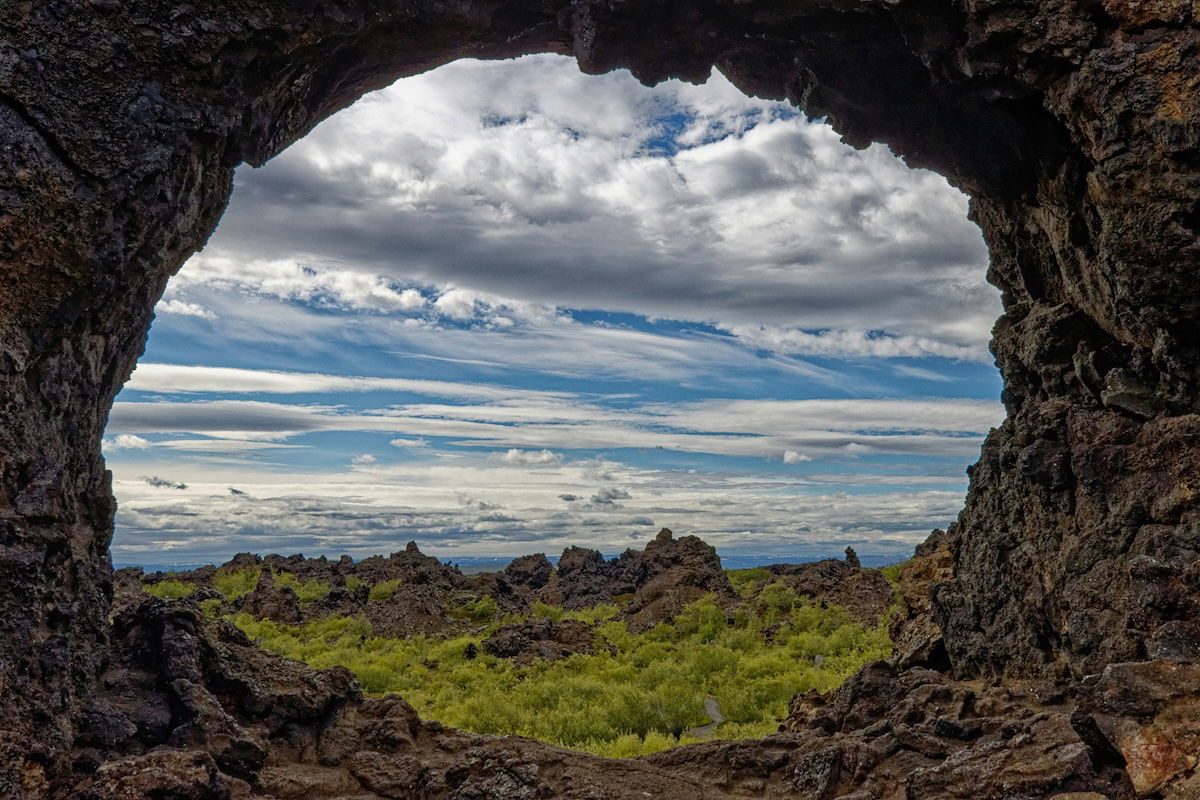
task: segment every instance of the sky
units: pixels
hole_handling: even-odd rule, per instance
[[[1003,419],[999,377],[986,346],[1000,297],[984,280],[987,255],[964,196],[935,174],[909,169],[883,146],[852,150],[822,121],[807,121],[790,106],[744,97],[717,73],[706,85],[642,86],[625,71],[585,77],[567,57],[537,56],[502,62],[459,61],[366,96],[263,167],[238,169],[232,203],[208,245],[174,277],[158,307],[145,354],[112,411],[103,446],[118,502],[113,552],[116,564],[219,563],[238,551],[364,556],[398,550],[410,539],[439,558],[506,557],[579,545],[611,554],[643,545],[663,526],[704,538],[723,555],[797,561],[839,554],[848,544],[865,554],[901,555],[957,515],[984,434]]]

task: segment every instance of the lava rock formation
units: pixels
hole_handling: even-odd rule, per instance
[[[541,51],[573,55],[586,73],[626,67],[648,84],[671,77],[702,81],[714,66],[748,94],[789,100],[810,115],[826,117],[851,145],[884,142],[911,164],[935,169],[965,191],[992,254],[989,278],[1004,294],[992,346],[1005,381],[1006,421],[987,438],[960,521],[945,536],[952,572],[933,586],[931,607],[949,666],[959,678],[1056,681],[1083,687],[1139,661],[1152,678],[1189,652],[1180,628],[1200,611],[1200,498],[1196,490],[1200,428],[1200,290],[1194,278],[1200,246],[1200,34],[1195,3],[1154,0],[652,0],[636,3],[567,0],[245,0],[215,5],[150,0],[12,0],[0,9],[0,490],[0,796],[40,799],[74,780],[70,758],[112,650],[110,543],[114,505],[99,443],[111,402],[132,369],[166,280],[207,239],[228,200],[235,165],[262,163],[364,92],[460,57],[500,58]],[[1077,730],[1098,764],[1126,760],[1135,792],[1180,796],[1197,756],[1185,735],[1160,748],[1162,709],[1150,703],[1098,704]],[[172,796],[220,796],[223,767],[190,751],[149,754],[141,766],[99,766],[92,796],[130,796],[171,764],[218,789]],[[848,773],[822,750],[794,771],[811,796],[833,796],[829,776]],[[463,784],[456,797],[502,796],[500,784]],[[911,786],[909,796],[936,797],[935,788]],[[1159,771],[1138,771],[1150,752]],[[482,743],[475,760],[493,758]]]

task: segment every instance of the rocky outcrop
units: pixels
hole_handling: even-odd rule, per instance
[[[533,592],[540,590],[550,582],[554,569],[550,562],[543,553],[523,556],[513,560],[504,570],[504,577],[509,584],[515,587],[521,587]]]
[[[575,546],[565,548],[559,559],[555,573],[537,595],[544,602],[571,610],[586,608],[605,603],[610,603],[620,596],[634,593],[636,587],[626,569],[626,562],[631,557],[624,554],[617,559],[608,562],[599,551]]]
[[[565,620],[558,622],[542,619],[504,626],[483,641],[482,650],[497,657],[511,659],[519,663],[560,660],[576,653],[591,654],[595,637],[594,626],[577,620]]]
[[[673,618],[686,605],[711,593],[724,603],[736,598],[714,549],[694,536],[676,540],[667,528],[641,552],[631,549],[609,561],[597,551],[576,547],[566,548],[555,571],[543,553],[517,558],[501,572],[464,576],[459,570],[422,553],[414,542],[387,557],[373,556],[356,562],[345,556],[335,562],[325,558],[307,559],[299,554],[289,556],[240,554],[220,567],[207,566],[191,571],[142,575],[140,570],[119,570],[121,582],[129,592],[170,579],[193,585],[192,600],[217,599],[220,613],[245,613],[289,624],[335,615],[364,615],[378,636],[393,637],[439,633],[464,622],[460,611],[485,598],[494,599],[499,613],[528,614],[536,600],[574,610],[628,599],[623,614],[636,631]],[[216,578],[241,570],[257,570],[256,588],[237,599],[227,599],[214,589]],[[292,587],[278,585],[277,575],[318,582],[329,590],[319,598],[304,604]]]
[[[258,618],[264,618],[287,624],[295,624],[301,621],[301,605],[297,594],[289,587],[277,587],[270,570],[264,570],[260,573],[255,589],[243,597],[238,610]]]
[[[919,668],[902,671],[880,661],[864,668],[836,691],[824,696],[813,694],[793,698],[789,716],[780,729],[805,735],[804,755],[792,773],[796,788],[812,797],[977,799],[994,798],[1052,798],[1075,792],[1092,792],[1111,800],[1134,796],[1120,764],[1086,743],[1073,728],[1074,699],[1048,685],[1019,688],[986,687],[954,681],[944,673]]]
[[[897,591],[901,606],[895,610],[889,622],[889,631],[893,646],[892,663],[903,668],[917,666],[947,671],[951,668],[941,630],[934,616],[931,594],[934,585],[951,579],[953,572],[953,558],[949,548],[953,535],[937,529],[924,543],[915,549],[914,557],[904,564],[899,576]]]
[[[747,797],[918,797],[924,800],[1007,800],[1092,791],[1112,800],[1132,798],[1130,782],[1106,749],[1105,732],[1091,743],[1074,729],[1094,719],[1092,730],[1111,731],[1106,712],[1163,719],[1176,710],[1168,674],[1145,675],[1134,687],[1113,674],[1110,684],[1125,687],[1123,698],[1098,686],[1093,693],[1107,704],[1080,712],[1067,694],[980,688],[929,670],[898,671],[883,662],[869,666],[834,693],[797,699],[782,732],[763,740],[701,743],[640,759],[612,761],[559,749],[520,737],[490,737],[459,733],[422,720],[400,697],[367,700],[344,669],[318,671],[257,650],[234,626],[202,616],[189,603],[168,603],[144,596],[115,617],[113,655],[104,663],[99,689],[82,716],[63,793],[82,800],[165,797],[207,800],[268,797],[283,800],[485,798],[597,798],[611,800],[649,796],[678,800]],[[1153,703],[1142,691],[1153,685]]]
[[[853,562],[849,557],[845,560],[830,559],[802,564],[781,564],[767,567],[774,579],[803,596],[821,605],[832,604],[846,609],[855,620],[868,627],[874,627],[893,603],[894,593],[891,586],[878,570],[860,567],[855,556]]]
[[[642,553],[635,557],[626,557],[626,574],[633,576],[637,590],[620,614],[631,632],[647,631],[660,622],[672,620],[686,605],[711,594],[718,602],[729,605],[736,600],[737,596],[714,548],[695,536],[686,536],[676,540],[669,529],[663,528]]]
[[[1134,791],[1140,796],[1154,795],[1170,800],[1200,797],[1200,692],[1200,664],[1160,659],[1147,662],[1108,665],[1103,672],[1084,681],[1080,708],[1073,719],[1076,729],[1112,762],[1123,762]]]
[[[318,3],[247,0],[234,4],[167,4],[159,0],[66,0],[0,5],[0,381],[0,775],[0,796],[39,797],[66,767],[64,758],[108,650],[113,498],[100,454],[101,432],[112,400],[132,369],[166,280],[206,240],[227,202],[236,164],[260,164],[363,92],[463,56],[498,58],[533,52],[571,53],[588,73],[626,66],[643,81],[705,78],[714,64],[749,94],[789,99],[811,116],[823,116],[853,145],[884,141],[911,164],[935,168],[968,193],[991,254],[990,280],[1003,290],[1004,310],[991,344],[1005,379],[1006,421],[987,440],[950,548],[954,574],[933,589],[933,608],[949,659],[958,675],[1079,679],[1115,663],[1144,659],[1196,613],[1196,436],[1200,428],[1200,289],[1193,278],[1200,239],[1200,35],[1194,3],[1121,0],[981,1],[678,2],[664,3],[354,0]],[[831,755],[802,769],[805,775],[833,774]],[[203,778],[209,765],[187,762]]]

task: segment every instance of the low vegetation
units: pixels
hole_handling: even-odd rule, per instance
[[[195,589],[194,585],[175,579],[167,579],[156,583],[145,585],[145,589],[148,593],[165,600],[177,600],[185,598],[191,595]]]
[[[502,616],[491,597],[456,609],[453,615],[475,623],[471,634],[444,638],[420,636],[401,639],[376,637],[368,621],[359,617],[326,618],[295,627],[239,614],[234,623],[269,650],[320,667],[344,665],[354,672],[368,693],[398,692],[426,718],[482,734],[518,734],[601,755],[619,757],[649,753],[689,740],[686,729],[708,723],[703,698],[715,697],[726,720],[714,733],[721,738],[760,736],[775,730],[791,696],[811,689],[829,691],[863,663],[888,656],[890,648],[885,626],[866,628],[839,608],[813,606],[780,583],[762,584],[766,571],[738,570],[730,575],[745,600],[729,612],[710,598],[691,603],[672,623],[663,623],[643,634],[633,634],[617,619],[617,605],[570,612],[538,602],[532,615],[557,621],[575,619],[595,624],[593,654],[577,654],[563,660],[522,665],[486,654],[481,642],[501,626],[519,620]],[[388,588],[376,583],[371,594]]]
[[[315,578],[301,579],[291,573],[282,571],[273,573],[273,577],[277,586],[291,588],[296,594],[302,604],[314,602],[323,598],[331,592],[331,585],[327,582]]]
[[[384,602],[390,599],[401,582],[401,579],[397,578],[379,582],[372,585],[369,590],[369,602]]]
[[[255,566],[236,569],[218,569],[212,580],[214,588],[231,601],[236,599],[254,590],[259,580],[261,569]]]

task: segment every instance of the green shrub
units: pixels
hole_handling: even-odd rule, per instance
[[[356,575],[351,574],[346,576],[344,581],[347,590],[352,593],[356,592],[359,587],[364,583],[363,579]]]
[[[219,598],[210,598],[199,603],[200,610],[206,615],[214,618],[218,615],[222,602]]]
[[[391,598],[400,584],[402,579],[397,578],[376,583],[371,586],[368,597],[370,602],[385,602]]]
[[[500,608],[494,597],[487,595],[461,605],[456,608],[451,612],[453,616],[477,622],[482,622],[494,620],[500,615]]]
[[[773,574],[763,566],[754,568],[733,570],[726,570],[727,575],[734,588],[744,599],[754,595],[758,584],[769,581]]]
[[[907,566],[911,559],[905,561],[885,566],[879,570],[885,579],[895,587],[898,583],[900,574],[905,566]]]
[[[238,614],[235,623],[269,650],[322,668],[342,664],[352,671],[368,693],[398,692],[426,718],[478,733],[523,735],[601,755],[624,757],[658,751],[690,739],[680,733],[708,722],[703,698],[716,697],[725,720],[714,732],[720,738],[761,736],[776,729],[791,696],[810,690],[831,690],[863,663],[885,657],[891,651],[885,627],[863,628],[838,607],[819,608],[780,584],[771,584],[731,617],[709,597],[689,605],[672,624],[661,624],[642,634],[631,634],[623,621],[612,620],[615,605],[580,614],[538,605],[533,614],[542,618],[595,617],[595,654],[578,654],[564,660],[521,665],[485,654],[479,644],[488,633],[506,622],[492,598],[473,601],[455,610],[460,619],[492,623],[475,636],[384,638],[374,636],[369,622],[361,617],[329,617],[293,627]],[[464,658],[469,644],[476,645],[476,658]],[[774,636],[769,643],[762,632],[770,626]]]
[[[556,623],[561,621],[565,612],[563,608],[549,605],[539,600],[534,602],[532,609],[531,616],[536,619],[548,619]]]
[[[256,566],[228,570],[222,569],[217,571],[213,578],[213,587],[230,601],[234,600],[254,590],[259,579],[261,568]]]
[[[289,587],[294,591],[302,604],[307,604],[319,600],[328,595],[332,588],[330,584],[315,578],[299,579],[295,574],[281,571],[273,574],[276,585],[280,587]]]
[[[176,579],[168,579],[158,582],[144,585],[145,591],[164,600],[179,600],[189,596],[195,591],[195,586]]]

